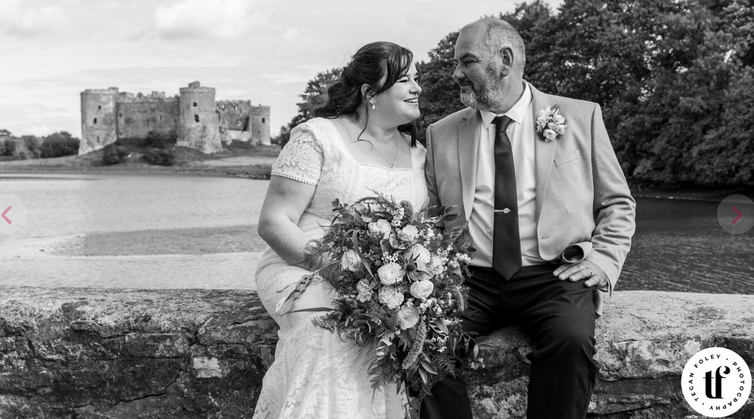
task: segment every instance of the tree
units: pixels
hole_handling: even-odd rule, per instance
[[[426,129],[429,125],[465,107],[459,99],[460,90],[452,75],[455,68],[454,53],[454,46],[459,34],[456,30],[448,34],[439,42],[437,47],[429,52],[429,62],[421,62],[419,66],[423,91],[420,97],[420,106],[422,113],[419,122],[419,141],[425,143]],[[505,20],[517,29],[528,46],[539,33],[536,28],[546,25],[551,13],[549,6],[540,0],[530,4],[524,3],[516,6],[513,12],[506,14],[500,14],[499,18]],[[532,51],[528,47],[527,58],[527,69],[532,66],[536,67],[541,60],[536,59],[536,53],[532,56]]]
[[[457,31],[447,35],[439,42],[438,46],[429,52],[430,62],[419,62],[420,82],[422,89],[420,100],[421,117],[418,122],[418,140],[424,144],[425,140],[426,128],[431,124],[448,115],[465,107],[459,100],[459,87],[452,77],[454,66],[454,46],[459,34]]]
[[[313,79],[309,80],[303,93],[299,97],[303,100],[297,104],[298,112],[287,125],[280,128],[280,138],[281,146],[285,146],[289,140],[290,134],[290,130],[296,126],[312,118],[314,110],[322,106],[326,103],[328,98],[327,91],[332,84],[337,81],[343,69],[337,68],[333,68],[317,74]]]
[[[78,153],[80,140],[71,136],[71,134],[65,131],[61,131],[52,134],[44,138],[40,148],[40,158],[47,158],[60,157],[70,155],[74,155]]]

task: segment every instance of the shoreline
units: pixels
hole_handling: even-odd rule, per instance
[[[271,165],[210,166],[206,165],[182,166],[161,166],[139,165],[107,166],[63,166],[41,165],[6,165],[0,164],[0,174],[57,173],[61,174],[80,173],[126,173],[149,174],[171,174],[243,178],[259,180],[270,180]]]
[[[67,174],[72,173],[131,173],[152,175],[157,174],[169,174],[194,176],[230,177],[257,180],[269,180],[270,176],[272,161],[256,164],[239,165],[235,164],[216,164],[225,159],[211,160],[173,166],[155,166],[144,164],[130,164],[110,166],[98,166],[47,164],[43,163],[38,160],[25,160],[25,164],[17,164],[0,163],[0,174],[47,173]],[[754,190],[747,190],[743,188],[735,188],[715,189],[708,187],[682,187],[674,189],[663,186],[653,186],[642,180],[628,179],[628,183],[634,197],[641,198],[704,201],[713,202],[722,200],[729,195],[738,194],[745,195],[754,200]]]

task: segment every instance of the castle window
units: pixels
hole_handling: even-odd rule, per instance
[[[97,124],[97,118],[94,118],[93,123],[93,124]]]
[[[265,123],[265,118],[262,118],[262,123]]]
[[[101,137],[97,136],[97,141],[98,145],[100,142],[100,138]]]
[[[122,113],[120,113],[119,116],[121,119],[123,117]]]
[[[193,107],[197,107],[198,105],[198,104],[195,100],[192,105]]]
[[[162,115],[159,115],[158,118],[160,120],[162,120]]]
[[[100,104],[98,107],[98,110],[101,110],[102,108],[102,107]]]
[[[195,122],[199,122],[199,115],[195,114],[194,117]]]

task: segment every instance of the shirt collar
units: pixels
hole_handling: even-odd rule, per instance
[[[532,100],[532,94],[528,83],[524,81],[524,91],[521,97],[515,105],[502,115],[508,116],[511,120],[520,124],[522,122]],[[487,111],[479,111],[483,121],[483,125],[485,129],[489,128],[497,114]]]

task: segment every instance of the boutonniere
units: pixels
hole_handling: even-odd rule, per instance
[[[565,124],[565,118],[560,113],[558,106],[557,105],[553,107],[547,107],[539,112],[539,115],[536,122],[536,132],[542,134],[544,141],[548,143],[556,140],[558,136],[564,134],[566,125]]]

